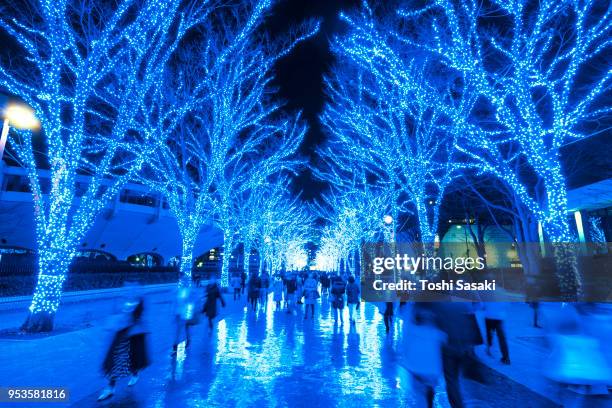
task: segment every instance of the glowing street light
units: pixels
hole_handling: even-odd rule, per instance
[[[2,159],[8,135],[10,125],[18,129],[37,130],[40,126],[40,122],[36,117],[33,109],[26,105],[22,104],[10,104],[5,107],[3,114],[4,119],[1,136],[0,137],[0,160]]]
[[[27,105],[23,104],[10,104],[5,108],[4,113],[5,121],[8,120],[12,126],[19,129],[23,129],[36,130],[40,127],[40,123],[33,109]]]
[[[392,225],[394,221],[393,217],[388,214],[383,217],[383,221],[385,225],[385,229],[390,235],[390,241],[394,241],[395,239],[395,231],[393,225]]]

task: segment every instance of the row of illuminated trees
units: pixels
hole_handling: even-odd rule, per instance
[[[17,59],[4,59],[0,68],[0,88],[30,104],[41,123],[44,144],[32,139],[31,131],[14,129],[9,133],[9,147],[27,171],[33,196],[38,254],[38,276],[25,329],[31,331],[50,330],[60,303],[63,285],[77,247],[102,211],[128,181],[141,182],[164,194],[178,225],[182,242],[180,270],[181,284],[190,285],[195,241],[204,225],[214,220],[223,233],[226,254],[243,245],[246,263],[253,248],[259,250],[272,271],[297,263],[294,254],[307,240],[309,216],[287,193],[287,175],[301,163],[292,158],[307,129],[298,116],[287,116],[272,96],[272,69],[277,60],[318,30],[317,22],[304,22],[282,41],[270,40],[261,26],[273,3],[269,0],[230,1],[126,0],[109,2],[89,0],[39,0],[24,8],[22,2],[6,2],[0,27],[18,43]],[[51,189],[47,195],[42,193],[39,171],[42,167],[51,170]],[[91,176],[85,194],[77,196],[75,186],[78,173]],[[228,285],[229,256],[223,257],[222,284]]]
[[[387,4],[375,9],[365,2],[357,13],[341,15],[347,30],[331,43],[337,63],[325,80],[329,101],[320,118],[331,138],[320,154],[328,169],[320,172],[322,178],[332,183],[333,192],[327,200],[332,202],[326,241],[319,255],[322,261],[332,265],[347,257],[356,246],[382,228],[380,207],[396,221],[398,214],[411,214],[418,224],[415,237],[429,245],[438,232],[441,205],[447,189],[466,177],[494,180],[501,194],[507,195],[521,227],[514,234],[521,242],[538,242],[537,225],[546,239],[555,244],[575,242],[569,226],[566,183],[560,152],[565,143],[609,131],[610,125],[612,73],[609,62],[611,53],[612,7],[609,1],[512,0],[508,1],[430,0],[396,9]],[[571,245],[554,245],[556,268],[561,290],[570,298],[580,294],[580,279]],[[365,173],[347,184],[349,177],[358,171]],[[380,211],[362,212],[371,205]],[[386,196],[384,207],[376,202]]]

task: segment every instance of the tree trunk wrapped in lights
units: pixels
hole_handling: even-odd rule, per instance
[[[229,286],[229,259],[235,243],[236,228],[235,212],[232,207],[236,197],[262,183],[270,176],[282,170],[294,168],[290,157],[294,155],[305,134],[306,128],[299,115],[289,118],[279,112],[280,105],[269,100],[270,84],[275,63],[300,43],[318,32],[318,22],[307,22],[299,26],[289,40],[281,44],[263,44],[256,32],[261,26],[265,12],[270,5],[270,1],[257,1],[252,16],[234,38],[238,45],[228,48],[207,71],[207,81],[211,91],[207,100],[201,105],[197,116],[202,124],[202,140],[193,151],[199,161],[207,164],[207,172],[210,182],[209,193],[217,224],[222,230],[225,238],[221,285]],[[214,38],[216,30],[211,26],[210,35]]]
[[[203,226],[214,221],[223,232],[224,242],[224,255],[222,259],[221,285],[225,287],[229,285],[229,269],[232,252],[239,239],[235,200],[278,171],[292,169],[294,161],[285,159],[294,154],[306,130],[299,117],[288,119],[278,113],[279,106],[268,99],[274,63],[299,43],[318,31],[318,24],[309,22],[300,26],[295,37],[281,47],[265,43],[257,33],[272,3],[268,0],[252,0],[244,4],[215,8],[208,17],[209,24],[201,25],[203,44],[194,45],[181,53],[173,76],[167,77],[167,86],[158,93],[156,103],[147,113],[148,132],[168,134],[168,141],[162,140],[144,181],[166,196],[171,211],[178,222],[183,241],[195,242]],[[190,283],[191,268],[185,265],[181,268],[181,283]],[[192,259],[193,245],[183,245],[182,259]],[[158,106],[167,107],[172,116],[160,115]],[[222,24],[223,30],[218,30],[218,24]]]
[[[18,97],[33,108],[41,124],[41,134],[45,137],[44,152],[35,151],[31,132],[12,132],[9,136],[9,146],[27,171],[34,202],[39,272],[28,319],[22,329],[29,331],[52,330],[54,316],[60,304],[62,287],[77,248],[103,209],[116,197],[123,185],[137,174],[155,146],[148,133],[143,131],[142,116],[150,99],[163,82],[169,62],[183,35],[200,22],[206,13],[207,5],[187,5],[180,1],[120,1],[113,7],[98,7],[94,1],[58,1],[42,0],[25,11],[17,2],[5,2],[3,15],[15,15],[14,19],[0,19],[0,27],[20,44],[21,66],[0,66],[0,89]],[[43,191],[41,168],[49,168],[51,182],[50,191]],[[89,174],[89,183],[84,192],[76,188],[78,174]],[[155,141],[167,135],[154,134]]]
[[[342,17],[355,30],[349,50],[356,55],[366,55],[362,60],[363,68],[382,60],[389,62],[387,44],[401,44],[403,54],[425,61],[441,74],[452,92],[445,104],[448,111],[455,112],[458,139],[456,146],[461,153],[461,160],[483,173],[492,174],[507,183],[542,226],[545,236],[556,246],[555,255],[559,284],[566,299],[576,299],[580,294],[580,278],[571,246],[573,239],[569,227],[566,182],[560,159],[560,148],[566,143],[606,131],[608,123],[600,120],[612,111],[609,101],[612,73],[605,62],[612,46],[609,40],[612,29],[612,9],[609,3],[590,0],[572,2],[522,0],[486,3],[449,0],[435,0],[411,9],[398,10],[395,16],[378,20],[376,11],[365,5],[360,15]],[[391,42],[377,44],[364,50],[360,45],[365,34],[373,30],[388,33]],[[468,102],[468,108],[459,113],[456,109],[458,98]],[[429,84],[438,80],[435,75],[428,79]]]

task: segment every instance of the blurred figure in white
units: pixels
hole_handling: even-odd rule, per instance
[[[551,350],[548,360],[545,364],[544,375],[548,378],[558,383],[564,391],[562,398],[563,406],[571,408],[586,407],[590,408],[609,407],[611,402],[608,389],[612,384],[612,371],[609,359],[609,345],[611,322],[610,310],[606,307],[595,304],[567,304],[547,306],[545,316],[549,343]]]
[[[412,386],[416,395],[416,408],[433,408],[435,393],[435,388],[443,374],[442,353],[442,346],[447,340],[447,335],[436,326],[434,313],[426,308],[420,307],[418,303],[413,307],[412,319],[404,318],[403,342],[404,356],[403,360],[407,371],[411,374]],[[406,315],[405,310],[410,306],[402,305],[400,309],[400,315]]]
[[[189,287],[179,287],[175,304],[175,320],[176,328],[173,346],[173,354],[175,354],[180,343],[185,342],[185,347],[189,346],[191,337],[190,334],[190,327],[196,324],[199,317],[199,313],[197,313],[194,297],[192,294],[192,289]]]
[[[284,286],[282,278],[278,275],[276,275],[274,279],[273,286],[273,298],[276,305],[276,309],[274,309],[278,311],[281,310],[281,306],[283,299]]]
[[[314,314],[315,302],[320,296],[318,289],[318,281],[314,278],[314,274],[310,273],[303,286],[303,294],[305,301],[305,310],[304,319],[307,319],[309,308],[311,311],[311,318],[315,319],[314,318]]]

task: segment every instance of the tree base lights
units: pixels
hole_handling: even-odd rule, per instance
[[[58,273],[53,275],[39,274],[38,281],[31,304],[29,308],[30,313],[26,321],[21,328],[23,331],[32,333],[37,332],[50,332],[53,328],[55,314],[59,307],[60,303],[63,285],[66,277],[66,273]]]

